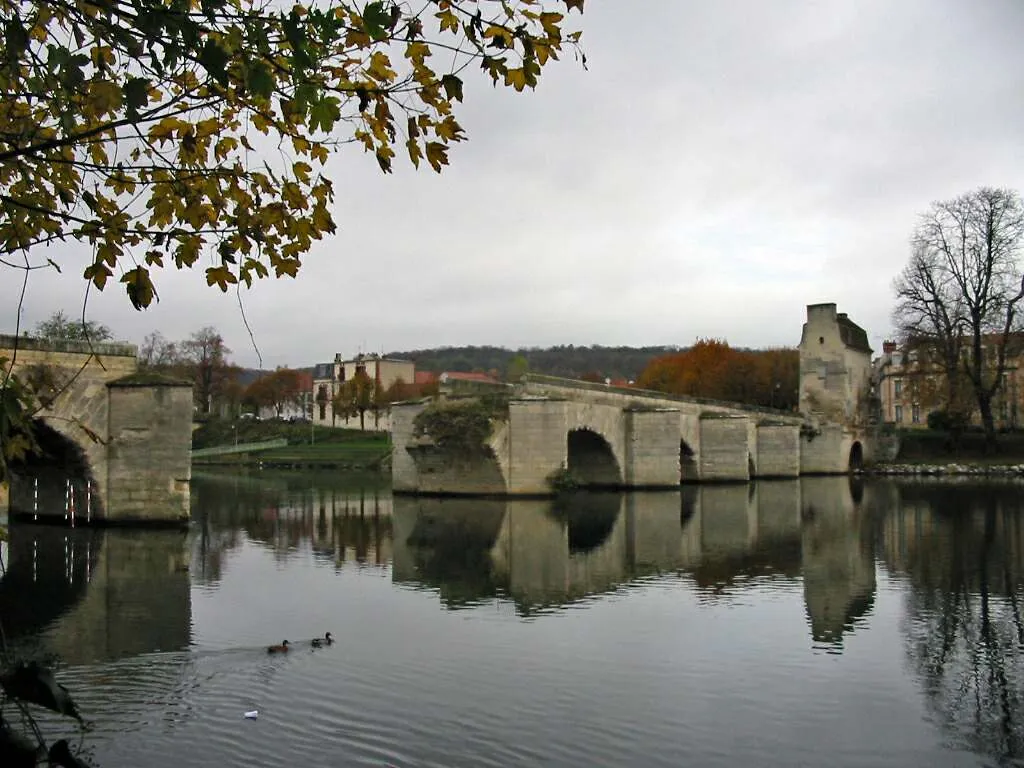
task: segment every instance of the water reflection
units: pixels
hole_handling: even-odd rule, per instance
[[[905,631],[910,662],[923,683],[928,705],[936,721],[966,748],[1004,758],[1024,758],[1024,724],[1022,720],[1022,693],[1024,689],[1024,630],[1020,602],[1024,585],[1024,503],[1019,486],[983,484],[909,484],[891,489],[893,505],[883,524],[883,553],[888,569],[908,576],[911,586],[906,598]]]
[[[68,664],[108,661],[150,652],[186,649],[190,639],[190,594],[186,534],[180,531],[134,531],[121,529],[69,528],[16,523],[11,524],[5,575],[0,580],[0,612],[9,641],[34,653],[55,654]]]
[[[818,642],[837,645],[870,609],[876,585],[870,515],[853,502],[851,493],[838,493],[834,477],[758,484],[691,488],[679,493],[579,494],[554,504],[544,500],[446,500],[400,497],[394,501],[394,581],[436,589],[447,607],[456,608],[499,597],[510,597],[522,616],[615,590],[658,573],[683,572],[691,577],[705,600],[721,599],[760,579],[795,580],[801,573],[812,638]]]
[[[197,473],[193,480],[192,517],[198,531],[193,544],[197,563],[194,576],[198,584],[213,585],[221,580],[225,557],[246,540],[268,546],[281,563],[297,554],[307,542],[318,559],[340,566],[349,560],[363,566],[386,567],[391,559],[391,533],[392,499],[389,491],[371,478],[346,478],[335,475],[267,472],[250,475],[238,474]]]
[[[356,763],[413,764],[395,756],[406,733],[406,754],[433,754],[419,763],[443,765],[454,743],[434,731],[453,721],[476,733],[474,764],[543,763],[521,747],[546,732],[548,742],[583,754],[548,753],[551,765],[598,764],[619,744],[621,761],[677,766],[692,749],[693,764],[737,764],[775,737],[779,764],[964,764],[963,755],[939,751],[939,742],[999,761],[1024,757],[1020,720],[1024,679],[1024,504],[1020,485],[865,482],[826,478],[681,488],[679,492],[577,494],[559,502],[393,498],[387,489],[359,479],[270,472],[251,475],[196,475],[192,532],[73,529],[14,523],[0,590],[0,613],[11,642],[32,651],[60,654],[71,666],[83,706],[98,716],[107,764],[139,764],[152,737],[168,755],[153,765],[197,764],[197,751],[159,730],[124,736],[141,722],[166,722],[191,734],[188,742],[212,749],[210,764],[248,764],[266,753],[283,765],[297,748],[315,765],[346,745],[337,723],[362,722]],[[262,647],[286,626],[335,631],[344,641],[331,651],[268,658]],[[586,752],[587,727],[571,730],[579,708],[607,724],[608,741]],[[839,729],[884,726],[895,712],[894,726],[869,746],[849,747]],[[242,710],[277,707],[275,728],[237,730]],[[753,745],[751,753],[729,752],[733,726]],[[511,727],[494,713],[507,708],[519,714]],[[896,754],[912,730],[919,742]],[[921,700],[933,725],[921,726]],[[705,713],[710,731],[694,726]],[[494,603],[508,610],[471,610]]]

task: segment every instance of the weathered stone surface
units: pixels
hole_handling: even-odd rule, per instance
[[[53,392],[39,392],[40,396],[53,397],[39,415],[39,419],[81,450],[89,471],[89,494],[95,494],[90,509],[96,522],[173,522],[188,518],[192,411],[191,384],[169,380],[156,381],[138,373],[135,345],[41,340],[0,336],[0,356],[13,361],[13,372],[25,375],[43,369],[55,385]]]
[[[749,481],[751,459],[748,438],[748,421],[745,416],[734,417],[710,417],[702,419],[700,426],[701,430],[700,479],[704,481]]]
[[[797,477],[800,473],[800,452],[799,427],[792,425],[769,423],[757,424],[756,433],[757,448],[756,459],[756,476],[769,478],[774,477]]]

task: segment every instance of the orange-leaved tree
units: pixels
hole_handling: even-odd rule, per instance
[[[796,349],[749,350],[733,348],[725,340],[711,339],[700,339],[691,347],[679,352],[657,357],[651,360],[638,379],[638,386],[667,393],[751,404],[788,410],[795,406],[799,371],[799,357]]]

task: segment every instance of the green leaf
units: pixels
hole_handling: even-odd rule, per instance
[[[246,71],[246,86],[252,94],[258,97],[269,99],[273,92],[274,88],[274,81],[268,66],[260,61],[250,62],[250,64]]]
[[[460,78],[452,74],[445,74],[441,80],[441,84],[444,89],[449,100],[454,99],[462,103],[463,99],[463,83]]]
[[[66,688],[57,682],[51,671],[34,662],[26,663],[22,662],[12,671],[0,678],[0,686],[8,696],[38,705],[64,715],[81,720],[76,706]]]
[[[149,307],[156,295],[155,290],[151,282],[148,270],[140,266],[125,273],[119,281],[126,284],[126,289],[129,299],[137,311]]]
[[[392,21],[391,15],[385,11],[385,4],[382,2],[371,2],[365,8],[363,14],[363,21],[365,30],[375,42],[385,39],[388,35],[388,30]]]
[[[333,96],[325,96],[311,106],[309,114],[309,125],[310,129],[315,130],[318,126],[325,132],[329,132],[341,117],[340,102],[338,98]]]
[[[133,77],[128,79],[123,87],[123,97],[127,116],[134,121],[139,118],[138,109],[148,104],[148,94],[150,83],[146,78]]]
[[[227,84],[228,78],[226,68],[228,61],[228,54],[218,43],[208,38],[200,54],[199,59],[202,65],[213,78],[223,85]]]

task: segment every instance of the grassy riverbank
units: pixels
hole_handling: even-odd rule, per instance
[[[250,453],[235,453],[193,459],[193,464],[231,466],[254,465],[288,467],[334,468],[370,470],[379,469],[390,454],[390,443],[388,434],[317,426],[274,420],[263,421],[245,420],[233,421],[215,420],[206,423],[193,433],[193,449],[240,445],[284,439],[288,444],[282,447]]]

